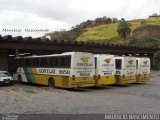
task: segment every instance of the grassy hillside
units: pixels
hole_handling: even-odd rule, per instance
[[[108,24],[95,27],[86,29],[86,31],[81,34],[76,40],[79,41],[105,41],[103,40],[107,41],[111,41],[111,40],[115,43],[126,43],[130,40],[123,41],[125,40],[115,39],[116,38],[118,34],[117,33],[117,29],[118,23],[111,23],[113,24]],[[145,21],[146,22],[142,25],[160,25],[160,17],[149,17],[148,19],[144,19],[134,20],[130,21],[130,22],[132,26],[131,30],[132,29],[133,30],[141,26],[142,26],[141,22]]]
[[[117,36],[116,29],[117,29],[117,25],[119,24],[115,23],[117,24],[112,24],[102,25],[97,27],[89,28],[85,31],[87,32],[85,32],[77,38],[78,41],[93,40],[100,40],[109,39],[115,36]]]

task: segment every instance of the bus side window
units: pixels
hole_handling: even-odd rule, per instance
[[[49,60],[49,67],[58,67],[58,57],[50,57]]]
[[[53,66],[53,59],[55,58],[50,57],[49,60],[49,67]]]
[[[53,65],[56,67],[58,67],[58,57],[55,57],[54,60]]]
[[[66,68],[70,68],[71,66],[71,56],[66,56],[65,59],[65,64]]]
[[[97,68],[97,57],[95,57],[95,68]]]
[[[138,69],[138,60],[136,60],[136,69]]]
[[[39,64],[39,66],[44,67],[48,67],[48,58],[41,58]]]
[[[121,59],[117,59],[115,60],[116,64],[116,69],[121,69],[122,65],[122,60]]]
[[[71,56],[63,56],[59,57],[59,67],[61,67],[64,68],[62,67],[66,68],[70,68],[71,62]]]
[[[39,65],[39,59],[37,58],[33,58],[32,60],[32,64],[34,67],[38,67]]]

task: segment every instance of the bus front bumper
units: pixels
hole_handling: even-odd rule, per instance
[[[100,77],[99,79],[97,75],[95,78],[95,86],[108,85],[115,84],[115,77],[113,76],[100,76]]]
[[[136,83],[142,83],[147,82],[150,78],[150,76],[148,75],[144,75],[138,76],[137,74],[136,79]]]
[[[95,82],[74,82],[76,83],[72,82],[74,83],[69,84],[68,88],[73,88],[86,87],[90,87],[94,86]]]
[[[63,86],[66,88],[74,88],[87,87],[91,87],[95,85],[95,81],[93,77],[85,77],[87,78],[83,77],[77,77],[74,79],[71,78],[73,77],[70,77],[66,85]]]
[[[116,76],[116,84],[125,84],[136,83],[136,77],[134,76],[124,76],[126,77],[120,76]]]

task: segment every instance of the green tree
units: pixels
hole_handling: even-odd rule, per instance
[[[130,36],[131,30],[131,24],[129,22],[125,21],[126,20],[122,18],[120,21],[120,22],[117,29],[118,35],[125,39],[129,34]]]

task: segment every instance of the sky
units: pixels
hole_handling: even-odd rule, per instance
[[[34,37],[38,37],[43,36],[46,32],[50,32],[64,30],[68,30],[72,27],[76,25],[89,19],[93,20],[98,17],[102,17],[104,16],[112,18],[119,18],[117,19],[125,18],[126,20],[137,19],[141,19],[146,18],[154,13],[160,14],[160,0],[0,0],[0,32],[1,36],[9,35],[16,36],[21,36],[25,37],[29,36]],[[41,31],[36,31],[36,30],[40,30]],[[31,31],[26,31],[29,30]]]

